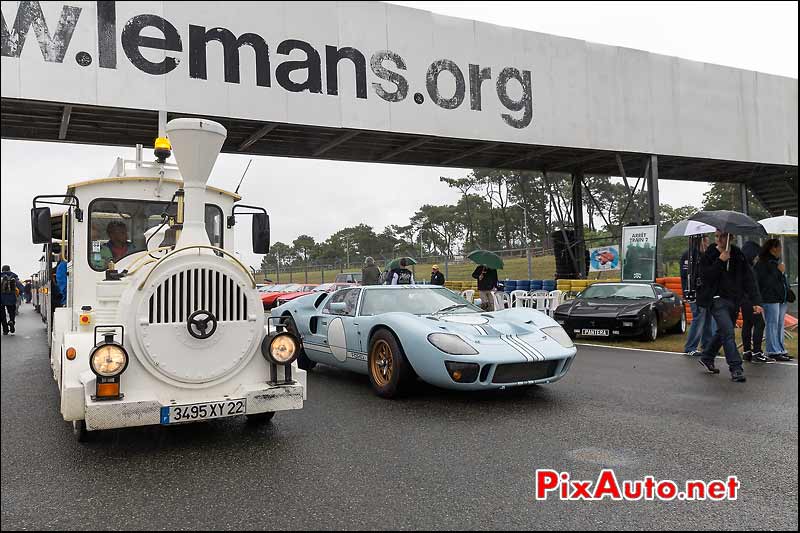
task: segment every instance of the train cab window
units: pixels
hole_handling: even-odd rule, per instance
[[[103,271],[107,269],[110,262],[117,262],[127,256],[147,249],[147,236],[163,223],[162,215],[168,206],[168,202],[116,199],[96,199],[89,206],[89,235],[88,257],[91,268],[97,271]],[[206,204],[205,223],[211,244],[222,247],[223,219],[222,211],[218,206]],[[169,246],[175,244],[175,232],[168,228],[156,246]]]

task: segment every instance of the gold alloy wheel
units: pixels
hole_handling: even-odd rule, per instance
[[[373,378],[377,386],[382,387],[387,385],[391,381],[394,369],[393,364],[393,356],[391,348],[385,340],[378,340],[373,347],[372,356],[370,362],[370,370]]]

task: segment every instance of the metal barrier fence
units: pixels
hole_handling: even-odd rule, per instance
[[[364,257],[358,256],[351,256],[349,262],[345,260],[337,260],[333,264],[313,262],[284,266],[273,265],[265,270],[256,271],[256,279],[261,282],[267,280],[277,283],[326,283],[335,281],[337,274],[350,273],[361,274],[361,270],[364,265]],[[466,256],[467,252],[453,255],[427,255],[420,257],[414,256],[417,264],[410,267],[415,273],[419,266],[428,266],[436,264],[448,279],[451,265],[460,265],[471,262]],[[552,250],[539,247],[499,250],[492,251],[504,259],[545,257],[554,255]],[[382,270],[395,256],[390,257],[380,253],[373,256],[377,266]]]

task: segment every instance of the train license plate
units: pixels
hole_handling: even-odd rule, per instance
[[[582,329],[581,332],[582,335],[591,336],[609,336],[609,329]]]
[[[212,419],[246,414],[246,399],[236,399],[224,401],[192,404],[186,405],[178,405],[161,407],[161,424],[168,424]]]

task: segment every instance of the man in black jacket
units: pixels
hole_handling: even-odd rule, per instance
[[[497,270],[489,268],[485,265],[479,265],[473,272],[472,277],[479,281],[477,283],[481,301],[481,305],[489,311],[494,311],[494,301],[492,292],[497,286],[498,281]]]
[[[439,270],[438,265],[433,265],[432,270],[430,284],[435,285],[443,286],[445,283],[445,279],[443,274]]]
[[[729,242],[732,235],[716,230],[716,243],[711,245],[700,260],[700,272],[702,283],[698,290],[697,301],[698,305],[709,309],[717,325],[717,331],[709,346],[705,346],[699,362],[710,373],[718,375],[719,371],[715,366],[714,361],[719,349],[723,347],[733,382],[745,382],[741,358],[737,349],[734,333],[735,323],[741,303],[747,299],[752,306],[755,313],[762,313],[761,298],[750,266],[741,250]]]

